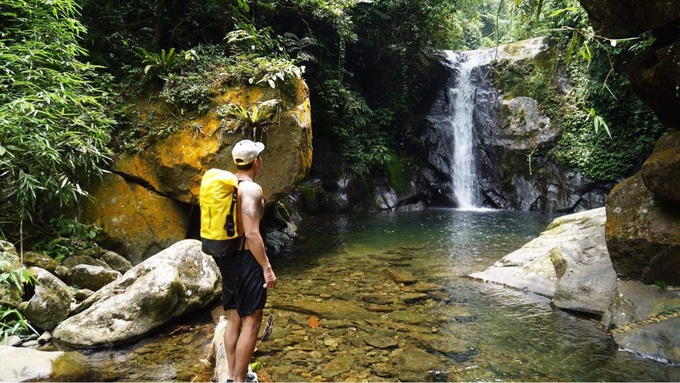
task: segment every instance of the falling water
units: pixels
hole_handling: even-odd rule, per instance
[[[455,200],[460,209],[474,209],[481,206],[476,171],[476,165],[474,155],[474,126],[473,115],[475,104],[475,97],[477,86],[475,79],[475,68],[489,64],[493,56],[493,52],[489,50],[481,50],[477,51],[459,52],[446,51],[449,66],[457,70],[457,82],[447,90],[449,101],[447,115],[441,122],[442,129],[448,129],[451,137],[450,143],[452,188]]]

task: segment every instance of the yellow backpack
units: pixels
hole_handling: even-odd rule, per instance
[[[203,253],[214,256],[221,256],[233,253],[237,250],[241,241],[238,235],[236,212],[236,206],[238,191],[238,178],[231,172],[218,169],[209,169],[202,177],[199,195],[199,200],[201,216],[201,227],[200,234]]]

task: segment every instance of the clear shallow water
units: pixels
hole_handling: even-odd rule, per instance
[[[291,292],[288,288],[308,279],[333,281],[338,279],[338,270],[348,273],[362,271],[367,274],[381,271],[373,261],[378,255],[395,251],[408,252],[413,257],[399,266],[409,271],[421,281],[442,285],[447,296],[443,299],[468,312],[464,325],[452,318],[448,327],[445,322],[439,324],[438,337],[455,337],[470,346],[470,352],[448,356],[451,362],[447,366],[447,379],[462,381],[480,380],[567,381],[680,381],[680,368],[642,359],[626,352],[618,351],[608,335],[596,321],[551,308],[547,299],[468,279],[465,275],[486,268],[505,255],[517,249],[541,233],[556,216],[524,212],[492,211],[462,211],[446,209],[433,209],[424,211],[374,214],[370,216],[321,217],[309,220],[300,227],[300,241],[274,262],[280,285],[288,297]],[[440,317],[453,315],[449,304],[414,307],[417,311]],[[259,357],[267,365],[275,364],[278,358]],[[309,289],[309,285],[299,284],[300,289]],[[284,298],[273,294],[270,299]],[[334,288],[343,289],[337,282]]]
[[[418,212],[379,213],[363,216],[329,216],[308,218],[299,228],[300,239],[282,254],[272,259],[278,280],[277,288],[271,292],[265,314],[275,315],[274,331],[269,341],[258,344],[255,360],[264,366],[259,372],[262,381],[427,381],[435,378],[430,369],[404,371],[395,355],[403,350],[418,348],[443,359],[433,370],[440,371],[435,380],[462,381],[680,381],[680,368],[661,364],[617,350],[607,334],[595,321],[550,308],[548,299],[472,280],[464,276],[484,269],[537,236],[557,216],[523,212],[432,209]],[[214,318],[207,310],[172,323],[151,337],[109,350],[93,350],[86,352],[89,375],[78,380],[105,381],[205,381],[211,378],[211,366],[205,361],[214,329]],[[387,268],[409,272],[421,282],[440,286],[424,300],[404,301],[411,287],[395,283],[384,274]],[[334,319],[320,317],[314,325],[303,304],[295,308],[293,302],[311,302],[318,310],[333,314],[342,302],[369,310],[369,319],[347,315]],[[398,339],[398,346],[383,348],[369,346],[385,339]],[[392,303],[374,304],[371,299],[385,298]]]

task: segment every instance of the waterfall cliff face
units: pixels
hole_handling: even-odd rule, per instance
[[[441,140],[440,145],[441,152],[432,154],[441,157],[442,170],[450,177],[450,182],[446,189],[446,198],[454,203],[458,208],[465,209],[481,207],[481,192],[478,180],[478,167],[475,150],[476,146],[474,115],[478,85],[484,82],[484,77],[489,73],[485,69],[491,61],[493,55],[487,50],[460,52],[446,51],[446,64],[452,71],[451,77],[443,90],[443,98],[427,117],[436,128],[436,139]]]
[[[561,133],[560,121],[551,121],[541,110],[540,101],[527,97],[511,97],[496,86],[490,71],[495,62],[511,62],[532,67],[537,55],[545,53],[546,48],[540,38],[497,48],[463,52],[443,52],[442,59],[451,74],[443,84],[427,118],[430,125],[423,137],[430,150],[428,156],[431,169],[421,172],[431,185],[430,204],[468,209],[483,207],[520,210],[575,212],[603,206],[605,197],[613,185],[593,183],[581,176],[579,170],[558,165],[546,154],[555,145]]]

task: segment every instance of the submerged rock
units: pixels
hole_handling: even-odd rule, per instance
[[[396,350],[388,363],[392,370],[394,376],[399,376],[401,381],[425,381],[429,376],[429,371],[435,371],[440,369],[445,365],[443,358],[427,352],[418,348],[411,348],[404,350]]]
[[[320,302],[304,299],[302,300],[294,300],[275,302],[273,308],[281,310],[285,310],[319,316],[320,319],[345,319],[350,318],[353,320],[366,320],[375,316],[364,308],[357,305],[351,302],[335,299],[328,299]]]
[[[651,323],[641,326],[637,326],[630,329],[625,328],[620,331],[615,331],[612,336],[616,342],[623,350],[631,352],[643,357],[654,359],[661,362],[668,363],[680,363],[680,330],[680,315],[672,318],[658,321],[651,321]]]

